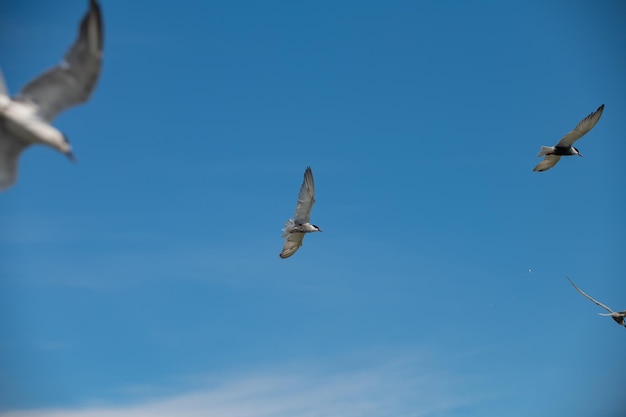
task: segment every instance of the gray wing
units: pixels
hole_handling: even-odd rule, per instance
[[[291,256],[302,246],[302,242],[304,237],[304,233],[296,232],[292,232],[294,233],[289,233],[285,240],[283,248],[279,256],[282,258],[287,258]]]
[[[584,292],[580,289],[567,277],[568,280],[573,287],[580,293],[585,297],[593,302],[597,305],[603,308],[611,313],[613,313],[613,312],[610,308],[596,300],[591,297]]]
[[[599,120],[603,112],[604,104],[603,104],[595,111],[590,114],[578,123],[576,127],[562,138],[557,145],[561,147],[569,147],[575,142],[591,130],[596,124]]]
[[[544,159],[534,167],[533,171],[545,171],[555,166],[559,161],[561,157],[560,155],[546,155]]]
[[[65,56],[63,61],[57,66],[45,72],[26,85],[15,100],[32,103],[38,107],[38,113],[44,120],[51,121],[63,110],[86,101],[90,96],[99,77],[102,62],[103,28],[100,7],[96,0],[90,0],[90,8],[81,21],[78,37]]]
[[[30,144],[24,141],[18,140],[13,137],[2,129],[0,125],[0,191],[2,191],[14,184],[17,178],[17,166],[20,153]]]
[[[313,205],[315,201],[314,196],[314,181],[312,171],[310,167],[307,167],[304,174],[304,179],[299,194],[294,216],[294,219],[297,224],[302,224],[310,222],[310,216]]]

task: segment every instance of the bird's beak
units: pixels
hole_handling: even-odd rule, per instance
[[[580,153],[578,153],[578,156],[582,157],[584,156]]]

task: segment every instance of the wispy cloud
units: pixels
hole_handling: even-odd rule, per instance
[[[435,416],[461,413],[464,408],[481,401],[469,387],[474,386],[467,377],[429,370],[433,367],[425,363],[418,364],[402,361],[390,365],[330,373],[296,365],[289,371],[274,371],[258,372],[253,375],[231,377],[219,383],[207,381],[204,388],[164,398],[153,398],[129,405],[119,406],[96,405],[75,409],[50,409],[6,411],[0,414],[4,417],[180,417],[195,416],[246,417],[377,417],[382,416],[405,417]]]

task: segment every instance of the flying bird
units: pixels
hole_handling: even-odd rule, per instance
[[[18,160],[22,151],[32,144],[40,144],[48,146],[64,154],[71,160],[75,160],[70,144],[66,136],[50,124],[58,114],[68,108],[84,102],[88,99],[93,91],[101,71],[103,40],[103,27],[100,6],[96,0],[90,0],[88,10],[81,21],[77,38],[65,55],[61,63],[45,72],[27,84],[16,97],[11,99],[0,71],[0,190],[4,190],[16,182]]]
[[[600,118],[604,108],[604,103],[599,108],[580,121],[574,129],[568,133],[558,142],[556,146],[542,146],[537,157],[545,156],[544,160],[535,166],[533,171],[545,171],[551,168],[557,164],[562,156],[568,156],[575,155],[582,156],[578,149],[572,146],[575,142],[591,130],[596,124]]]
[[[618,324],[626,327],[625,321],[626,315],[626,311],[615,312],[607,306],[594,299],[588,295],[580,289],[573,283],[569,277],[566,277],[572,286],[580,293],[585,297],[593,302],[597,305],[608,311],[610,313],[598,313],[599,315],[604,316],[608,316],[612,317],[614,321]]]
[[[303,182],[300,189],[294,217],[287,220],[282,231],[282,236],[285,240],[284,246],[279,256],[282,258],[287,258],[293,255],[302,244],[305,233],[318,232],[322,231],[319,227],[310,223],[310,216],[313,205],[315,201],[314,196],[314,181],[311,168],[307,167],[304,174]]]

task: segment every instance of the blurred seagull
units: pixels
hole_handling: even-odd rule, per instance
[[[302,244],[304,236],[307,233],[322,231],[318,226],[310,224],[310,216],[313,205],[315,201],[314,196],[314,181],[311,168],[307,167],[304,174],[304,179],[300,189],[295,213],[293,219],[288,219],[285,224],[282,232],[282,236],[285,240],[284,246],[279,256],[282,258],[288,258],[296,252]]]
[[[99,77],[102,62],[103,28],[100,7],[96,0],[90,0],[89,9],[82,19],[77,39],[65,55],[61,63],[40,75],[25,86],[14,99],[10,98],[1,71],[0,75],[0,190],[8,188],[17,180],[17,164],[20,153],[31,144],[42,144],[53,148],[64,154],[71,160],[75,160],[69,142],[63,133],[54,127],[50,123],[58,114],[68,108],[84,102],[89,98]]]
[[[583,157],[579,150],[571,145],[591,130],[596,124],[600,118],[605,107],[603,103],[596,111],[590,114],[581,121],[578,124],[573,130],[568,133],[559,141],[557,145],[552,147],[542,145],[538,157],[545,156],[544,160],[535,166],[533,171],[545,171],[551,168],[557,164],[562,156],[566,156],[577,155]]]
[[[567,277],[568,280],[573,287],[580,293],[585,297],[606,310],[610,313],[598,313],[599,315],[604,316],[608,316],[612,317],[614,321],[620,325],[625,326],[626,311],[615,312],[607,306],[599,302],[588,295],[580,289]]]

